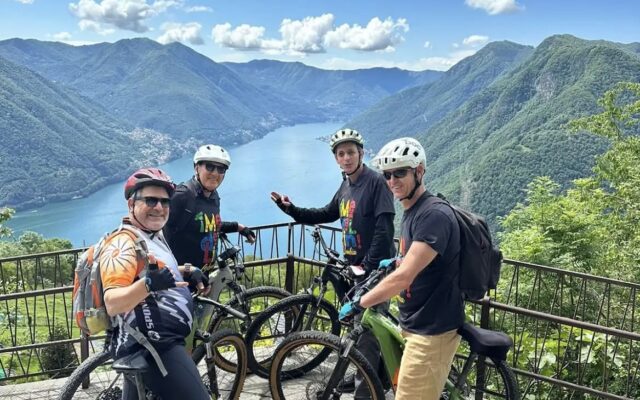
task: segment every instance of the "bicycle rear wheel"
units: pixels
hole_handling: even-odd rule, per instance
[[[338,367],[338,363],[342,350],[340,337],[326,333],[311,331],[295,332],[285,338],[276,350],[270,369],[269,382],[272,397],[277,400],[286,399],[316,399],[326,391],[331,399],[353,399],[353,394],[341,393],[337,385],[333,387],[328,387],[332,374]],[[376,373],[361,353],[352,347],[343,361],[347,361],[346,370],[339,378],[358,372],[363,378],[362,396],[375,400],[381,400],[385,398],[382,384]],[[317,357],[317,354],[328,349],[329,354],[321,363],[312,370],[302,373],[298,367],[304,360]]]
[[[121,399],[123,382],[123,377],[112,370],[110,365],[105,365],[111,360],[111,356],[110,352],[106,351],[101,353],[97,353],[90,357],[80,364],[69,377],[61,389],[59,400],[101,399],[99,400]],[[89,387],[85,389],[81,388],[81,383],[87,379],[91,380]]]
[[[320,302],[319,307],[315,307],[318,301],[317,297],[309,294],[301,294],[286,298],[268,308],[258,315],[248,328],[245,340],[247,347],[249,359],[249,367],[254,374],[267,379],[269,375],[269,368],[274,349],[287,335],[295,331],[310,330],[331,333],[335,335],[340,335],[341,325],[338,319],[338,313],[334,306],[323,298]],[[310,370],[321,363],[331,353],[329,348],[314,357],[304,361],[299,367],[301,371]]]
[[[203,382],[205,386],[215,399],[236,400],[240,398],[247,371],[247,352],[245,343],[241,335],[230,330],[222,330],[212,334],[211,339],[211,346],[213,355],[212,366],[206,359],[206,350],[205,346],[198,346],[192,354],[192,358],[196,363]],[[215,368],[222,356],[227,363],[235,365],[235,368],[231,371]],[[215,369],[209,374],[209,367]]]
[[[463,356],[456,356],[451,370],[449,374],[449,380],[441,397],[441,400],[454,400],[459,399],[470,400],[478,398],[493,400],[495,399],[520,400],[520,394],[518,385],[514,373],[504,360],[494,359],[486,363],[485,378],[484,387],[479,387],[477,383],[477,360],[464,382],[459,382],[462,369],[466,358]]]

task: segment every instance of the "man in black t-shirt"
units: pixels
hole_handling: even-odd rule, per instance
[[[358,131],[344,128],[334,133],[330,140],[330,146],[337,162],[343,172],[343,181],[336,193],[328,204],[322,208],[303,208],[295,206],[288,197],[272,192],[272,198],[280,208],[297,222],[308,224],[328,223],[341,219],[343,254],[351,265],[363,268],[365,274],[378,267],[379,261],[395,256],[395,249],[393,241],[394,230],[393,221],[395,213],[392,196],[381,174],[370,169],[363,162],[364,152],[363,148],[364,140]],[[374,367],[379,364],[379,353],[377,343],[372,334],[368,333],[362,336],[357,346]],[[359,389],[355,394],[355,398],[359,398]]]
[[[410,138],[401,138],[390,142],[382,148],[374,160],[374,164],[381,170],[395,198],[400,201],[404,209],[400,246],[402,261],[399,266],[361,299],[345,304],[340,314],[343,319],[365,309],[399,295],[400,322],[406,342],[400,368],[396,400],[413,399],[438,400],[443,389],[461,337],[455,332],[464,322],[464,301],[458,283],[459,270],[460,234],[458,223],[452,209],[445,203],[428,201],[430,194],[422,183],[426,167],[424,150],[417,140]]]

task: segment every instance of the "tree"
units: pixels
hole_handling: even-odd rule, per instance
[[[0,210],[0,238],[7,237],[11,235],[12,233],[11,229],[3,225],[7,220],[9,220],[14,213],[14,210],[9,208],[3,208],[1,209]]]
[[[640,275],[637,269],[640,258],[640,143],[638,128],[640,121],[640,83],[619,83],[597,102],[604,110],[600,113],[572,121],[566,126],[573,132],[587,132],[608,139],[611,143],[610,149],[596,159],[593,176],[575,180],[564,194],[559,192],[559,185],[548,178],[538,178],[529,184],[525,202],[518,205],[500,222],[504,230],[500,235],[502,249],[508,257],[533,262],[547,264],[620,279],[637,281]]]

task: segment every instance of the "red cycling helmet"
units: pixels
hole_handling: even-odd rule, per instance
[[[151,185],[164,187],[167,191],[169,196],[171,197],[175,190],[175,185],[167,174],[158,168],[142,168],[133,173],[127,180],[124,187],[124,191],[125,199],[129,199],[132,193],[145,186]]]

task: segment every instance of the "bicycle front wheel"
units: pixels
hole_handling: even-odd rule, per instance
[[[342,393],[338,384],[340,378],[355,373],[362,377],[362,383],[357,395],[374,400],[381,400],[385,398],[382,384],[376,373],[361,353],[352,347],[346,356],[341,358],[342,349],[340,337],[326,333],[311,331],[295,332],[285,338],[277,348],[272,361],[269,377],[270,388],[272,397],[277,400],[286,399],[318,399],[325,395],[332,399],[353,399],[353,394]],[[317,357],[318,353],[328,351],[328,356],[315,368],[302,374],[299,365],[309,359]],[[331,377],[335,370],[341,372],[339,377]]]
[[[504,360],[492,359],[486,365],[484,385],[478,385],[476,365],[474,366],[464,382],[460,382],[460,371],[462,371],[465,360],[464,356],[456,356],[451,370],[449,374],[449,379],[440,400],[473,400],[479,398],[493,400],[501,399],[514,400],[521,400],[518,384],[514,374],[510,367]]]
[[[212,334],[210,343],[212,351],[213,359],[208,360],[206,356],[206,346],[198,346],[192,354],[192,358],[196,363],[203,382],[209,392],[214,399],[235,400],[240,398],[247,371],[247,352],[245,343],[241,335],[230,330],[222,330]],[[216,368],[219,363],[219,358],[224,358],[225,362],[236,366],[232,371]]]
[[[309,330],[331,333],[335,335],[340,335],[341,325],[338,319],[338,313],[334,306],[323,298],[317,308],[318,298],[310,294],[300,294],[284,299],[260,313],[250,325],[245,338],[249,359],[249,367],[254,374],[268,379],[270,363],[273,355],[274,348],[289,334],[296,331]],[[321,363],[330,354],[330,349],[326,349],[313,358],[306,360],[298,368],[302,371],[309,371]]]
[[[242,307],[236,296],[226,304],[240,311],[248,314],[249,320],[247,323],[232,316],[221,316],[210,321],[207,331],[212,334],[223,329],[229,329],[240,334],[244,337],[246,333],[249,323],[260,313],[270,306],[291,295],[288,291],[280,288],[267,286],[263,286],[249,289],[243,294],[245,307]],[[216,357],[216,362],[219,367],[229,372],[235,371],[237,367],[233,361],[225,358],[223,353]],[[193,354],[197,354],[204,355],[204,348],[201,349],[195,348]],[[198,348],[204,345],[199,343]],[[199,362],[200,358],[193,361]]]
[[[110,352],[106,351],[101,353],[97,353],[87,359],[78,366],[69,377],[61,389],[60,393],[59,400],[99,399],[120,399],[122,394],[123,381],[123,377],[112,370],[110,365],[106,365],[111,360],[111,356]],[[81,388],[81,383],[89,378],[90,383],[87,389]]]

